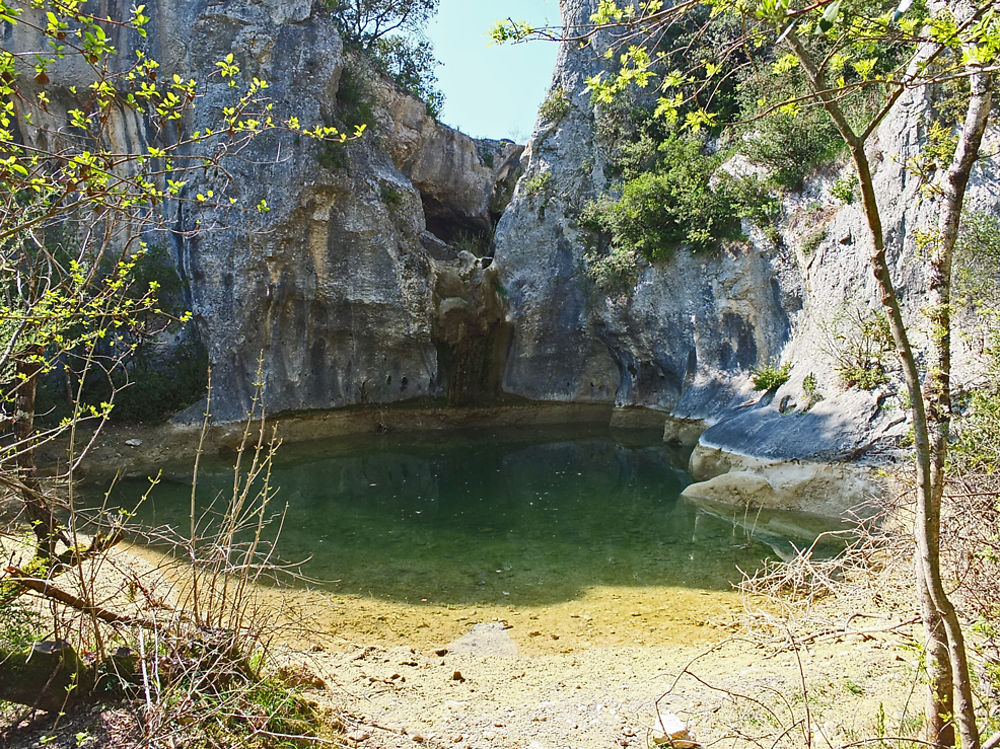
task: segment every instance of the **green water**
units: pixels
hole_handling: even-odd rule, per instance
[[[706,512],[678,496],[690,478],[677,467],[685,457],[671,452],[655,435],[574,429],[519,429],[430,434],[368,436],[281,448],[270,481],[279,488],[276,508],[288,503],[278,547],[284,560],[305,560],[300,572],[317,582],[311,586],[341,594],[368,596],[400,603],[546,605],[573,600],[593,587],[677,587],[724,591],[741,577],[737,569],[752,570],[774,551],[741,526]],[[191,480],[178,470],[154,489],[139,518],[146,523],[186,528]],[[204,501],[232,487],[231,459],[205,462],[198,485]],[[148,481],[121,481],[114,495],[124,503],[148,486]]]

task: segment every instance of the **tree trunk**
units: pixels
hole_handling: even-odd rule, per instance
[[[29,350],[17,358],[15,368],[17,383],[15,398],[14,436],[18,444],[14,460],[17,467],[19,480],[23,488],[21,492],[23,502],[37,541],[37,555],[47,559],[54,559],[58,541],[62,540],[69,545],[60,527],[52,506],[44,497],[37,475],[34,454],[35,429],[34,425],[35,407],[38,381],[42,366],[38,358],[42,352],[36,347]]]
[[[943,622],[929,595],[922,570],[919,564],[915,564],[917,594],[925,636],[927,683],[924,730],[926,740],[933,744],[950,747],[955,746],[956,733],[953,719],[954,709],[952,668]]]
[[[927,356],[928,366],[925,390],[929,443],[928,487],[925,491],[918,491],[918,507],[915,528],[919,565],[917,573],[923,577],[921,592],[928,640],[932,632],[927,627],[929,609],[934,611],[944,629],[955,693],[954,715],[957,719],[964,749],[978,749],[980,739],[975,717],[975,708],[963,634],[957,615],[945,591],[940,571],[940,539],[941,503],[944,489],[947,452],[951,425],[951,283],[954,248],[957,241],[965,193],[972,169],[976,163],[992,105],[992,75],[975,68],[970,76],[970,98],[963,125],[951,164],[939,184],[941,205],[936,242],[931,249],[929,274],[928,313],[930,328]],[[939,711],[951,716],[951,707],[940,702]],[[936,649],[931,656],[941,657]],[[939,689],[932,699],[941,695]]]
[[[918,369],[886,257],[883,230],[870,167],[865,150],[865,138],[855,134],[814,60],[793,31],[785,37],[807,75],[810,85],[850,149],[862,195],[862,204],[872,242],[871,267],[901,364],[910,404],[916,467],[916,508],[914,529],[918,595],[931,659],[927,725],[937,735],[930,739],[955,746],[954,729],[944,724],[956,716],[964,749],[979,749],[980,745],[963,634],[956,613],[944,589],[940,572],[940,506],[944,483],[944,469],[950,423],[950,297],[951,260],[969,174],[975,162],[991,104],[989,75],[978,71],[971,76],[972,95],[955,157],[944,181],[938,247],[930,270],[932,335],[928,353],[930,364],[926,402]]]

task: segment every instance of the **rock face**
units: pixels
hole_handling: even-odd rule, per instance
[[[612,401],[618,404],[652,406],[685,417],[709,419],[728,404],[746,399],[747,368],[777,357],[791,336],[792,320],[801,307],[803,291],[791,252],[752,248],[709,258],[678,252],[668,262],[644,269],[634,289],[619,297],[604,295],[584,273],[589,235],[575,223],[581,207],[613,185],[603,176],[606,157],[597,140],[595,115],[584,80],[603,68],[596,52],[563,45],[552,86],[567,95],[571,104],[557,121],[541,120],[529,147],[527,172],[497,230],[496,255],[500,281],[508,296],[508,318],[514,330],[504,378],[504,390],[530,398],[587,401]],[[590,0],[563,0],[564,26],[583,26],[596,6]]]
[[[189,293],[187,299],[213,368],[213,413],[219,420],[239,419],[249,409],[259,366],[269,412],[326,408],[469,392],[469,378],[489,380],[497,348],[503,340],[499,303],[482,260],[449,244],[468,235],[490,235],[518,171],[520,149],[512,143],[478,142],[427,117],[424,104],[364,71],[364,99],[375,121],[363,140],[339,149],[280,132],[259,137],[227,166],[246,207],[266,199],[269,212],[221,216],[176,202],[165,209],[177,231],[148,238],[150,242],[169,244]],[[242,69],[242,79],[265,78],[276,120],[294,115],[303,123],[341,124],[348,117],[341,93],[347,60],[330,12],[311,0],[236,0],[221,6],[207,0],[166,0],[146,9],[152,16],[143,50],[161,63],[161,73],[203,81],[205,94],[185,126],[191,131],[219,125],[221,107],[230,103],[231,89],[215,74],[216,62],[231,53]],[[139,149],[152,137],[134,117],[118,117],[121,148]],[[86,81],[86,72],[63,68],[52,73],[55,83]],[[213,185],[199,177],[184,188],[188,199]],[[120,38],[120,62],[132,58],[131,39]],[[36,41],[20,35],[10,41],[28,47]],[[225,227],[194,232],[198,222]],[[63,113],[53,106],[53,124],[59,128]],[[21,119],[28,138],[36,132]]]
[[[194,231],[215,219],[186,202],[166,206],[175,230],[150,240],[170,245],[214,371],[213,412],[221,420],[240,418],[251,403],[259,366],[270,412],[385,403],[425,396],[445,397],[454,405],[481,403],[503,393],[535,400],[649,407],[670,417],[667,437],[702,437],[691,466],[696,478],[711,480],[727,470],[754,470],[798,460],[819,464],[857,459],[906,428],[882,397],[841,388],[828,350],[837,316],[849,307],[878,309],[861,211],[830,196],[836,170],[810,181],[803,193],[786,198],[777,243],[747,224],[749,243],[711,256],[678,251],[670,259],[645,267],[627,293],[605,294],[586,274],[589,234],[577,224],[583,205],[616,186],[605,175],[608,164],[584,81],[605,65],[596,51],[564,44],[552,81],[560,106],[545,106],[527,151],[509,142],[473,140],[428,118],[423,103],[394,90],[348,60],[329,12],[310,0],[233,0],[224,9],[208,0],[165,0],[154,7],[145,50],[162,63],[163,71],[208,82],[189,129],[209,126],[231,94],[225,82],[211,76],[216,61],[232,53],[247,77],[267,78],[276,116],[340,125],[350,118],[347,88],[365,80],[373,132],[358,143],[336,148],[276,133],[259,138],[228,165],[247,206],[265,199],[270,209],[210,231]],[[919,187],[902,166],[920,144],[926,100],[913,91],[902,98],[871,146],[878,193],[900,197],[882,204],[889,250],[911,321],[919,325],[923,278],[913,234],[933,218],[934,205],[917,200]],[[983,162],[975,175],[967,203],[976,211],[997,210],[1000,190],[989,177],[994,162]],[[749,370],[780,360],[793,364],[790,380],[773,394],[754,393]],[[152,137],[133,116],[115,120],[116,148],[139,149]],[[724,490],[761,497],[792,484],[770,472],[764,483],[732,479]],[[586,24],[598,0],[560,0],[564,23],[569,30]],[[58,129],[65,111],[53,104],[49,113],[34,111],[35,122]],[[40,42],[5,30],[4,44],[32,48]],[[62,85],[86,81],[86,70],[60,69]],[[18,111],[25,138],[44,137]],[[188,198],[209,186],[205,177],[186,186]],[[133,56],[126,40],[118,40],[123,60]],[[799,475],[794,494],[809,495]]]
[[[833,478],[823,465],[856,460],[893,441],[905,430],[903,411],[876,394],[844,390],[834,366],[837,327],[880,308],[868,262],[870,243],[860,205],[845,205],[830,194],[836,170],[812,179],[802,193],[786,197],[778,247],[745,224],[752,245],[711,258],[679,251],[671,259],[643,269],[635,286],[619,297],[602,293],[585,275],[588,234],[575,223],[581,206],[616,185],[604,178],[605,159],[597,137],[597,114],[583,82],[603,68],[597,51],[564,44],[553,79],[553,90],[567,93],[569,104],[556,120],[541,118],[527,151],[526,173],[497,229],[496,252],[499,280],[507,294],[512,344],[504,372],[503,389],[529,398],[605,402],[658,408],[670,416],[666,436],[686,436],[705,429],[691,462],[695,478],[710,479],[729,469],[756,471],[756,479],[717,481],[716,494],[733,494],[758,504],[785,504],[805,510],[810,502],[836,513],[857,504],[875,486],[846,477]],[[903,166],[920,145],[927,102],[921,92],[909,92],[885,120],[871,146],[878,195],[896,196],[880,205],[895,279],[913,330],[920,330],[923,269],[914,240],[917,228],[934,226],[935,205],[919,199],[919,185]],[[977,167],[966,204],[978,211],[995,211],[1000,203],[988,160]],[[753,393],[749,369],[780,361],[792,363],[791,379],[775,393]],[[570,29],[585,25],[597,0],[561,0],[564,25]],[[812,463],[794,481],[760,478],[790,460]],[[822,498],[840,494],[836,508]],[[840,481],[845,492],[830,491]]]
[[[413,97],[383,86],[377,91],[382,109],[381,129],[386,135],[382,141],[395,164],[420,192],[428,228],[441,238],[451,241],[467,236],[491,234],[506,204],[495,200],[495,192],[501,194],[513,174],[519,176],[519,161],[524,149],[509,141],[475,141],[427,116],[425,103]]]
[[[461,226],[490,231],[490,199],[497,184],[508,176],[505,159],[487,168],[474,140],[428,118],[422,102],[377,84],[370,93],[377,123],[373,133],[329,163],[320,163],[314,144],[291,144],[286,157],[263,170],[255,164],[244,176],[272,205],[261,235],[248,241],[230,232],[215,233],[185,247],[195,306],[217,375],[222,374],[221,405],[214,411],[223,418],[238,417],[250,400],[258,353],[262,352],[267,406],[271,411],[316,409],[453,394],[470,368],[490,371],[480,350],[493,337],[495,294],[481,272],[483,262],[442,241],[459,239]],[[269,79],[274,98],[302,119],[336,122],[342,114],[337,95],[345,60],[332,19],[315,9],[283,28],[276,40],[267,28],[245,30],[237,39],[270,41],[268,55],[252,73]],[[190,69],[202,70],[216,49],[193,54]],[[255,49],[250,41],[233,49],[237,58]],[[464,327],[453,321],[463,314],[477,321]],[[259,143],[265,162],[275,144]],[[505,147],[506,158],[516,158],[517,148]],[[464,358],[467,351],[479,357],[470,365]],[[312,80],[300,80],[306,70]]]

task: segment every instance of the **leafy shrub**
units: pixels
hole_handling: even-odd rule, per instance
[[[826,338],[824,351],[833,361],[834,367],[845,387],[855,387],[862,390],[873,390],[891,382],[890,369],[894,360],[892,354],[894,347],[888,318],[884,312],[856,308],[846,310],[824,323],[823,328]]]
[[[1000,587],[995,583],[1000,576],[1000,362],[994,350],[987,377],[981,386],[956,400],[956,414],[952,423],[954,439],[949,447],[948,474],[953,486],[946,488],[948,518],[944,525],[947,547],[952,549],[952,559],[960,560],[962,581],[960,595],[976,623],[973,628],[979,636],[974,646],[982,669],[983,685],[986,689],[1000,690]],[[995,720],[991,730],[996,732]]]
[[[41,618],[37,612],[19,600],[13,600],[0,607],[0,643],[16,651],[29,651],[32,643],[41,638],[43,630]]]
[[[164,354],[157,351],[146,351],[126,367],[107,376],[92,376],[88,378],[82,392],[84,403],[97,403],[109,401],[114,390],[114,407],[110,414],[110,421],[117,424],[160,423],[204,397],[207,380],[208,361],[206,352],[200,343],[189,341]],[[38,420],[44,424],[56,423],[70,414],[78,383],[74,381],[67,383],[55,379],[43,381],[40,385],[37,398],[40,411],[45,413]]]
[[[437,10],[439,0],[326,0],[326,6],[332,13],[347,47],[364,56],[377,71],[391,80],[400,89],[422,99],[426,104],[428,115],[436,118],[440,114],[444,99],[442,94],[436,87],[437,80],[434,70],[439,64],[434,55],[430,44],[422,35],[424,26]]]
[[[492,238],[488,232],[474,232],[462,231],[452,244],[457,251],[466,251],[478,258],[490,256],[492,253]]]
[[[551,185],[552,175],[550,169],[541,169],[531,177],[525,181],[524,186],[525,193],[532,196],[540,194],[547,191]]]
[[[598,108],[595,123],[597,147],[606,155],[605,176],[611,178],[634,179],[644,172],[655,168],[659,155],[658,146],[673,134],[673,129],[661,118],[656,118],[648,108],[634,105],[624,98],[611,104],[603,104]]]
[[[805,376],[802,383],[803,393],[805,395],[807,403],[806,402],[805,410],[809,409],[818,402],[823,399],[823,395],[819,392],[817,379],[814,373],[811,372]]]
[[[752,368],[751,373],[754,389],[758,391],[768,391],[775,390],[789,380],[792,365],[789,361],[784,364],[779,366],[774,363],[770,363],[760,368]]]
[[[651,261],[667,258],[678,246],[687,245],[693,252],[715,250],[723,241],[743,238],[739,219],[745,217],[764,224],[777,207],[755,180],[716,173],[723,155],[705,155],[700,140],[673,134],[658,146],[656,167],[627,181],[618,200],[605,197],[589,204],[582,213],[581,222],[587,228],[608,234],[614,247],[625,252],[633,252]]]
[[[397,206],[402,203],[404,195],[400,190],[388,185],[382,185],[380,189],[380,198],[381,202],[390,207]]]
[[[796,115],[777,113],[756,122],[754,135],[744,143],[742,150],[752,162],[765,168],[776,184],[789,189],[797,189],[806,176],[816,167],[834,160],[844,149],[843,141],[830,119],[823,110],[817,107],[802,111]]]
[[[435,57],[428,41],[410,39],[399,36],[388,36],[380,38],[374,42],[369,51],[373,63],[377,70],[392,80],[398,88],[405,92],[416,96],[425,102],[427,114],[434,118],[439,117],[444,104],[444,95],[436,88],[437,80],[434,70],[439,64]]]
[[[150,244],[136,264],[133,273],[135,291],[132,296],[142,293],[153,284],[157,287],[161,309],[169,315],[178,316],[184,311],[184,293],[187,289],[187,284],[178,274],[176,262],[168,249],[163,246]]]
[[[71,350],[49,376],[40,380],[37,395],[39,421],[48,426],[72,415],[74,402],[79,394],[85,403],[92,404],[115,401],[110,420],[119,423],[160,422],[202,398],[205,393],[208,363],[207,354],[201,344],[190,337],[168,350],[149,337],[122,332],[115,338],[109,336],[106,346],[130,350],[122,365],[107,373],[96,367],[87,370],[81,391],[79,374],[73,371]],[[148,311],[140,318],[146,330],[176,329],[178,320],[185,316],[187,283],[178,273],[175,261],[167,247],[149,244],[135,259],[131,284],[125,295],[130,299],[137,299],[153,287],[157,290],[159,305],[155,311]]]
[[[347,163],[347,153],[344,144],[333,142],[326,142],[321,145],[317,152],[316,157],[317,161],[322,167],[327,169],[336,170],[344,168]]]
[[[621,293],[634,285],[638,272],[639,258],[634,250],[620,249],[611,247],[609,252],[603,254],[595,252],[585,254],[586,274],[595,284],[598,288],[607,293]]]
[[[961,311],[971,315],[995,317],[1000,310],[1000,220],[991,214],[975,213],[962,216],[960,232],[955,249],[954,285],[953,294],[956,307]]]
[[[806,235],[801,244],[801,249],[804,255],[808,256],[812,255],[827,236],[827,232],[825,228],[820,228],[812,231]]]
[[[571,102],[566,90],[561,87],[554,87],[549,92],[540,107],[539,112],[543,120],[555,123],[558,123],[570,110],[571,106]]]
[[[357,55],[347,55],[336,95],[336,117],[345,128],[354,129],[362,125],[369,127],[375,122],[374,105],[374,92],[369,82],[372,74],[369,63]],[[347,144],[334,140],[320,142],[316,155],[317,162],[326,169],[337,170],[344,168],[347,164]]]
[[[885,370],[876,366],[863,367],[849,366],[837,370],[847,387],[855,387],[860,390],[871,391],[888,384],[890,380],[889,376]]]
[[[140,357],[136,364],[114,380],[115,387],[127,386],[117,394],[111,420],[117,423],[161,422],[204,397],[207,383],[208,358],[204,347],[197,341],[188,341],[174,348],[167,355],[158,355],[154,351],[155,361],[151,361],[151,357]]]
[[[373,107],[374,95],[366,65],[355,57],[349,56],[343,68],[336,96],[337,114],[342,123],[348,128],[353,129],[362,125],[371,126],[375,119]]]
[[[834,183],[831,189],[831,196],[845,204],[849,204],[853,203],[856,189],[858,185],[858,179],[856,175],[839,178]]]

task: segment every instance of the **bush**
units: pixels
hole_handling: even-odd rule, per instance
[[[844,147],[843,141],[830,119],[823,110],[817,107],[800,112],[796,115],[786,114],[776,114],[755,122],[754,135],[743,144],[742,151],[752,162],[766,169],[775,183],[787,189],[797,189],[807,175],[818,166],[831,162],[841,153]]]
[[[609,252],[602,254],[595,252],[585,254],[586,274],[596,285],[600,289],[606,293],[622,293],[634,285],[638,274],[639,258],[633,250],[626,250],[611,248]]]
[[[956,244],[954,262],[955,266],[953,295],[957,309],[970,315],[987,315],[995,317],[1000,310],[1000,220],[989,214],[976,213],[963,216],[959,238]]]
[[[823,395],[819,391],[817,379],[814,373],[810,372],[803,380],[802,384],[803,392],[806,398],[806,403],[805,410],[808,410],[818,402],[823,399]]]
[[[437,79],[434,70],[439,63],[435,58],[429,42],[421,36],[426,23],[437,10],[439,0],[326,0],[326,5],[333,14],[347,46],[363,55],[377,70],[395,83],[400,89],[425,100],[428,115],[436,118],[440,114],[444,99],[441,93],[436,87]]]
[[[167,350],[148,344],[139,347],[132,362],[110,373],[90,372],[81,393],[85,403],[98,403],[109,401],[114,393],[114,405],[108,420],[117,424],[162,423],[179,411],[204,398],[207,381],[208,357],[203,345],[195,339],[189,339]],[[41,381],[38,392],[39,422],[46,425],[57,423],[71,414],[79,383],[77,377],[67,372],[64,378],[54,377]]]
[[[789,361],[783,365],[779,366],[774,363],[770,363],[760,368],[751,368],[751,374],[754,390],[761,391],[768,391],[775,390],[789,380],[792,365]]]
[[[478,258],[487,257],[492,254],[492,237],[489,232],[476,232],[462,231],[452,243],[456,251],[466,251]]]
[[[41,638],[44,631],[40,614],[20,600],[13,600],[0,607],[0,644],[7,649],[21,651],[28,651],[33,643]],[[2,589],[0,589],[0,597],[2,597]]]
[[[570,110],[571,106],[571,102],[566,90],[561,87],[555,87],[551,89],[540,107],[539,112],[543,120],[555,123],[558,123]]]
[[[873,390],[891,382],[890,369],[894,361],[892,354],[894,349],[888,318],[884,312],[860,308],[842,310],[822,326],[826,339],[823,351],[833,360],[834,367],[845,387],[855,387],[862,390]]]
[[[117,423],[160,422],[204,397],[208,364],[207,353],[193,335],[186,336],[181,343],[169,347],[158,344],[156,335],[136,335],[123,330],[114,338],[108,336],[106,344],[98,348],[98,354],[110,356],[114,349],[130,351],[119,366],[106,372],[101,367],[89,367],[84,374],[73,370],[74,351],[68,351],[48,375],[40,379],[37,396],[40,423],[52,425],[71,415],[78,395],[88,404],[115,401],[110,420]],[[131,284],[125,295],[129,300],[136,300],[153,288],[157,290],[159,305],[155,311],[146,311],[139,318],[144,330],[160,333],[169,328],[176,334],[177,320],[185,316],[187,281],[179,276],[173,256],[167,248],[157,245],[149,245],[135,257]],[[79,390],[82,376],[85,386]]]
[[[355,58],[347,57],[347,63],[343,67],[340,81],[336,96],[337,112],[339,118],[346,127],[352,129],[362,125],[371,126],[375,119],[373,106],[374,94],[365,64]]]
[[[654,117],[653,110],[636,104],[632,97],[623,94],[621,100],[602,104],[595,111],[595,142],[598,148],[605,156],[604,174],[608,178],[630,180],[656,168],[660,156],[658,146],[675,134],[676,129],[662,117]]]
[[[531,196],[541,194],[547,191],[551,185],[552,177],[551,171],[546,168],[541,170],[525,181],[524,186],[525,193]]]
[[[204,347],[198,340],[189,340],[171,349],[165,356],[154,351],[155,358],[143,356],[138,359],[136,364],[116,379],[116,385],[124,388],[116,397],[111,419],[114,423],[157,423],[165,421],[179,411],[197,402],[204,397],[207,384],[208,356]]]
[[[336,117],[344,128],[353,129],[363,125],[369,127],[375,123],[374,104],[374,92],[370,83],[372,72],[369,62],[358,55],[347,55],[336,94]],[[320,142],[316,155],[317,162],[326,169],[337,170],[344,168],[347,164],[347,144],[335,140]]]
[[[389,185],[382,185],[380,189],[380,198],[381,202],[390,207],[394,207],[399,205],[403,202],[404,196],[403,192]]]
[[[956,401],[956,416],[953,421],[954,440],[950,446],[948,471],[950,484],[946,489],[946,515],[944,546],[957,564],[956,579],[961,578],[960,594],[978,635],[974,646],[982,668],[982,683],[985,689],[1000,690],[1000,587],[996,584],[1000,576],[1000,361],[994,356],[989,374],[983,386]],[[997,729],[994,715],[992,731]]]
[[[377,39],[369,50],[370,58],[377,69],[395,83],[398,88],[425,101],[427,114],[435,119],[440,115],[444,102],[444,95],[436,88],[437,78],[433,70],[440,64],[435,58],[429,42],[425,40],[414,40],[398,36],[390,36]]]
[[[740,219],[745,217],[764,224],[777,207],[755,180],[716,173],[723,156],[703,154],[701,140],[673,134],[658,146],[656,167],[626,182],[618,201],[606,197],[590,203],[581,214],[581,222],[586,228],[608,234],[614,247],[626,253],[636,253],[650,261],[667,258],[678,246],[686,246],[694,252],[716,250],[723,241],[743,239]]]
[[[850,176],[837,179],[834,183],[831,189],[831,196],[845,204],[849,204],[853,203],[855,191],[858,185],[858,179],[855,174]]]
[[[813,255],[827,236],[827,231],[825,227],[821,227],[810,232],[804,237],[801,243],[801,249],[803,254],[807,256]]]

